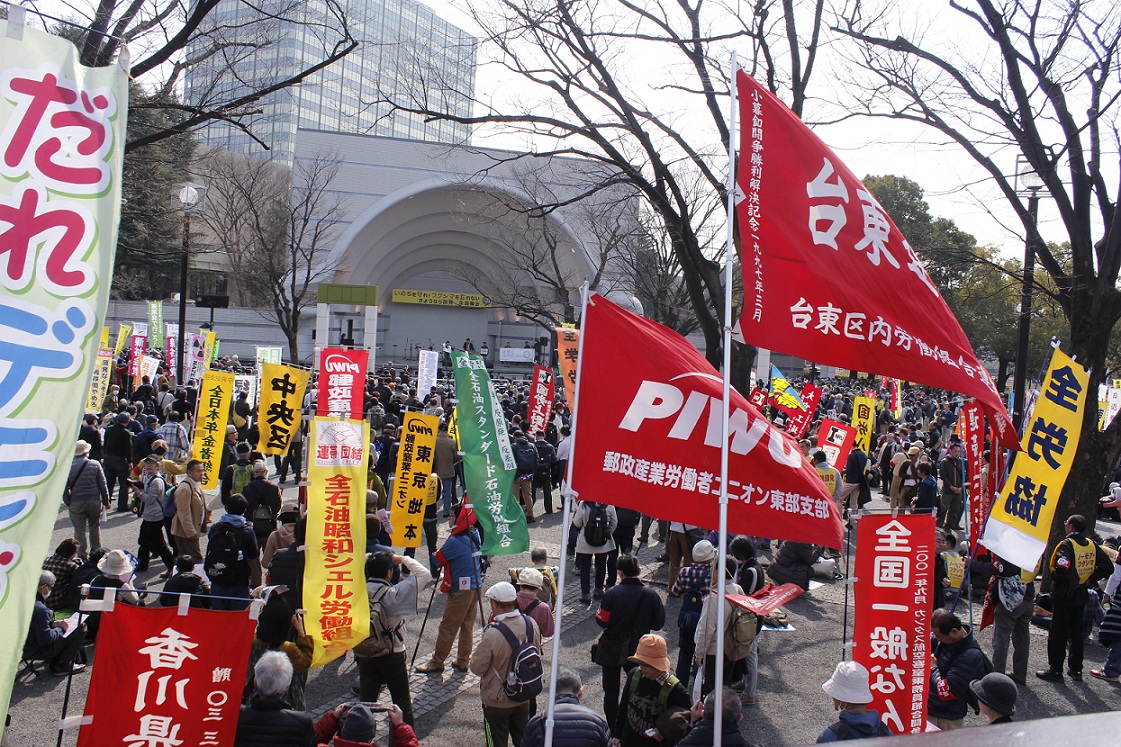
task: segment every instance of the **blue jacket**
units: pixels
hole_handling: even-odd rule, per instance
[[[851,734],[845,741],[849,739],[857,739],[872,738],[882,736],[880,714],[876,711],[871,709],[861,713],[843,711],[839,712],[839,721],[846,727]],[[833,728],[826,728],[817,739],[817,743],[829,743],[842,741]]]
[[[64,631],[60,628],[52,628],[50,624],[53,620],[53,614],[37,594],[35,601],[28,635],[24,645],[23,654],[25,658],[32,658],[37,654],[62,639]]]
[[[917,487],[917,495],[914,501],[914,508],[916,512],[925,512],[932,513],[936,510],[939,500],[937,483],[932,475],[928,475],[921,480]]]
[[[984,675],[983,653],[971,632],[952,645],[938,644],[936,654],[938,665],[931,668],[928,695],[928,715],[952,720],[965,718],[968,709],[966,697],[970,683]]]
[[[553,740],[554,747],[608,747],[611,739],[610,729],[605,718],[591,709],[582,705],[574,694],[557,694],[554,715],[555,722]],[[526,727],[520,747],[542,747],[545,743],[545,713],[542,712],[532,718]]]
[[[480,538],[475,528],[470,531],[450,536],[438,552],[449,563],[449,580],[451,584],[450,592],[461,591],[460,579],[469,579],[469,584],[466,588],[477,589],[482,575],[478,557],[474,555],[480,545]]]

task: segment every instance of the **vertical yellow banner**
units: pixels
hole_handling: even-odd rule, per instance
[[[398,463],[391,496],[390,517],[393,530],[392,536],[395,545],[414,548],[420,545],[422,524],[429,484],[432,479],[434,450],[440,418],[411,412],[405,415],[399,448]]]
[[[859,396],[854,399],[852,420],[851,424],[856,430],[855,445],[866,453],[870,452],[875,425],[875,400],[869,397]]]
[[[319,667],[337,659],[369,636],[370,617],[364,571],[366,543],[365,518],[369,423],[365,421],[317,417],[312,421],[308,467],[307,551],[305,557],[303,588],[307,614],[305,621],[306,632],[315,643],[311,667]]]
[[[120,356],[132,334],[132,328],[131,324],[121,324],[119,327],[114,348],[114,357]]]
[[[103,326],[101,332],[99,350],[109,350],[110,331],[108,326]]]
[[[102,406],[109,383],[111,379],[113,362],[114,358],[111,351],[106,349],[100,349],[94,367],[87,399],[86,412],[98,412]]]
[[[198,402],[195,431],[193,441],[193,458],[202,462],[205,469],[201,487],[205,490],[212,490],[218,487],[225,432],[231,407],[234,384],[234,373],[207,370],[204,376],[198,395]]]
[[[208,368],[212,365],[216,352],[216,344],[217,342],[216,333],[210,330],[201,330],[200,335],[204,341],[204,365]]]
[[[260,439],[259,445],[263,453],[281,456],[287,453],[292,435],[301,425],[303,395],[310,376],[309,371],[286,365],[262,362],[259,369],[260,382],[258,416]]]

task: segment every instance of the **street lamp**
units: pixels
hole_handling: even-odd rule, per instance
[[[1028,196],[1028,214],[1031,222],[1026,235],[1021,297],[1013,388],[1013,421],[1016,428],[1021,428],[1024,410],[1028,349],[1029,342],[1035,260],[1035,246],[1038,235],[1037,224],[1039,200],[1039,193],[1044,187],[1043,180],[1022,155],[1016,155],[1015,193]]]
[[[186,316],[186,303],[188,284],[189,254],[190,238],[190,216],[192,208],[198,203],[200,196],[200,185],[185,183],[180,185],[178,196],[184,217],[184,223],[182,235],[182,252],[179,307],[176,382],[178,386],[184,386],[184,359]]]

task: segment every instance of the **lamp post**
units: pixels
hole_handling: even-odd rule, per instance
[[[1028,348],[1029,344],[1035,261],[1035,246],[1038,234],[1037,225],[1039,198],[1039,192],[1044,186],[1043,181],[1022,156],[1018,155],[1016,159],[1015,190],[1018,194],[1027,194],[1030,225],[1026,236],[1017,342],[1013,388],[1013,420],[1015,428],[1020,428],[1023,420],[1027,367]]]
[[[186,316],[186,302],[188,286],[189,255],[190,239],[190,211],[198,202],[200,195],[198,185],[187,183],[181,186],[178,196],[184,215],[184,223],[182,235],[182,252],[178,328],[176,381],[177,386],[182,386],[186,383],[184,379],[184,359]]]

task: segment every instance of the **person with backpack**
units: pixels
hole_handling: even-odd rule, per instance
[[[758,628],[758,616],[725,600],[723,615],[724,645],[723,659],[724,681],[727,685],[741,677],[745,662],[753,644]],[[714,690],[716,673],[717,611],[719,607],[718,575],[714,573],[710,577],[711,590],[704,598],[699,618],[694,635],[694,665],[703,668],[699,676],[703,675],[702,696]],[[725,586],[725,593],[739,595],[745,592],[729,577]],[[730,576],[734,574],[734,561],[729,558],[726,565]]]
[[[709,596],[710,583],[713,577],[713,570],[712,566],[716,553],[711,541],[701,540],[692,549],[693,563],[682,568],[668,593],[670,597],[684,597],[678,616],[679,638],[679,655],[675,675],[684,682],[688,682],[695,651],[694,639],[701,616],[705,599]]]
[[[243,610],[248,608],[250,600],[250,588],[261,584],[261,569],[256,535],[244,515],[247,509],[247,503],[243,495],[233,494],[227,503],[226,512],[210,529],[203,569],[211,582],[212,610]],[[217,597],[229,597],[234,599],[221,599]]]
[[[642,519],[642,515],[639,511],[630,508],[616,507],[616,512],[619,523],[613,533],[616,547],[612,557],[617,558],[619,554],[627,554],[633,551],[636,531]],[[614,576],[614,569],[609,567],[609,572]]]
[[[542,600],[539,595],[545,582],[542,573],[534,568],[522,568],[519,573],[515,585],[518,590],[517,599],[517,605],[519,610],[534,619],[543,637],[549,637],[553,635],[555,628],[554,616],[550,605]]]
[[[487,742],[487,747],[504,747],[509,744],[520,745],[531,714],[530,702],[543,690],[543,667],[540,653],[541,635],[536,622],[518,609],[516,589],[509,582],[501,581],[492,586],[485,592],[492,610],[491,623],[485,628],[478,646],[471,656],[470,670],[481,678],[481,693]]]
[[[252,463],[252,476],[241,492],[246,500],[248,508],[246,515],[256,536],[258,547],[264,547],[270,535],[276,528],[276,522],[281,506],[281,492],[278,486],[267,480],[268,466],[264,460]]]
[[[614,747],[657,747],[667,740],[672,744],[677,740],[669,739],[667,722],[674,712],[687,713],[692,705],[689,694],[671,670],[671,663],[667,656],[667,644],[663,636],[648,634],[640,638],[635,653],[627,659],[636,666],[629,672],[622,694],[613,730],[615,737],[612,743]]]
[[[371,554],[365,565],[370,616],[370,635],[354,648],[359,676],[359,692],[362,702],[377,702],[383,686],[388,686],[393,703],[401,709],[405,723],[414,725],[407,667],[405,636],[405,615],[416,615],[419,594],[432,580],[431,572],[413,558],[382,551]],[[408,575],[401,574],[399,582],[393,584],[394,567],[403,566],[409,571]]]
[[[546,440],[544,431],[540,430],[535,433],[534,446],[537,452],[537,457],[533,481],[534,496],[539,487],[542,491],[544,511],[545,514],[551,514],[553,509],[552,484],[552,465],[556,458],[555,447]]]
[[[527,523],[535,523],[534,510],[535,497],[534,492],[534,477],[537,467],[538,451],[528,440],[522,430],[515,430],[512,435],[513,439],[511,443],[516,466],[513,488],[516,499],[521,503],[524,509]]]
[[[618,523],[618,517],[614,506],[592,501],[583,501],[575,512],[572,522],[580,530],[576,543],[576,563],[580,574],[581,596],[579,601],[583,604],[590,604],[592,585],[591,571],[594,558],[595,572],[595,582],[594,599],[600,600],[608,583],[614,584],[614,578],[609,578],[607,563],[609,554],[616,548],[612,534]]]
[[[735,561],[736,566],[735,581],[743,590],[745,595],[753,595],[760,591],[766,583],[765,574],[757,559],[755,544],[749,536],[740,535],[733,538],[729,544],[729,551]],[[741,700],[743,705],[754,706],[757,701],[759,642],[757,638],[752,644],[744,663],[741,684]],[[761,618],[757,623],[757,634],[762,626]]]
[[[838,712],[839,719],[824,730],[818,738],[817,743],[825,743],[891,736],[891,732],[882,721],[878,712],[867,707],[874,700],[869,686],[870,678],[868,670],[862,665],[854,661],[843,661],[837,664],[831,677],[821,686],[823,691],[832,698],[834,710]]]
[[[223,470],[220,490],[222,503],[226,504],[233,494],[243,494],[246,487],[249,483],[253,476],[253,466],[250,460],[251,446],[244,441],[235,445],[236,460]]]
[[[934,610],[931,620],[932,637],[935,642],[932,646],[933,661],[930,672],[927,702],[928,706],[928,720],[944,731],[963,727],[968,707],[967,699],[970,683],[986,675],[986,658],[972,633],[957,616],[944,609]]]
[[[163,579],[170,578],[174,570],[174,556],[164,540],[164,512],[166,504],[173,500],[167,493],[166,483],[160,472],[161,458],[156,455],[148,455],[142,461],[142,485],[130,484],[139,497],[141,523],[138,540],[138,561],[137,572],[144,572],[148,570],[151,554],[158,555],[166,567],[167,571],[159,576]]]

